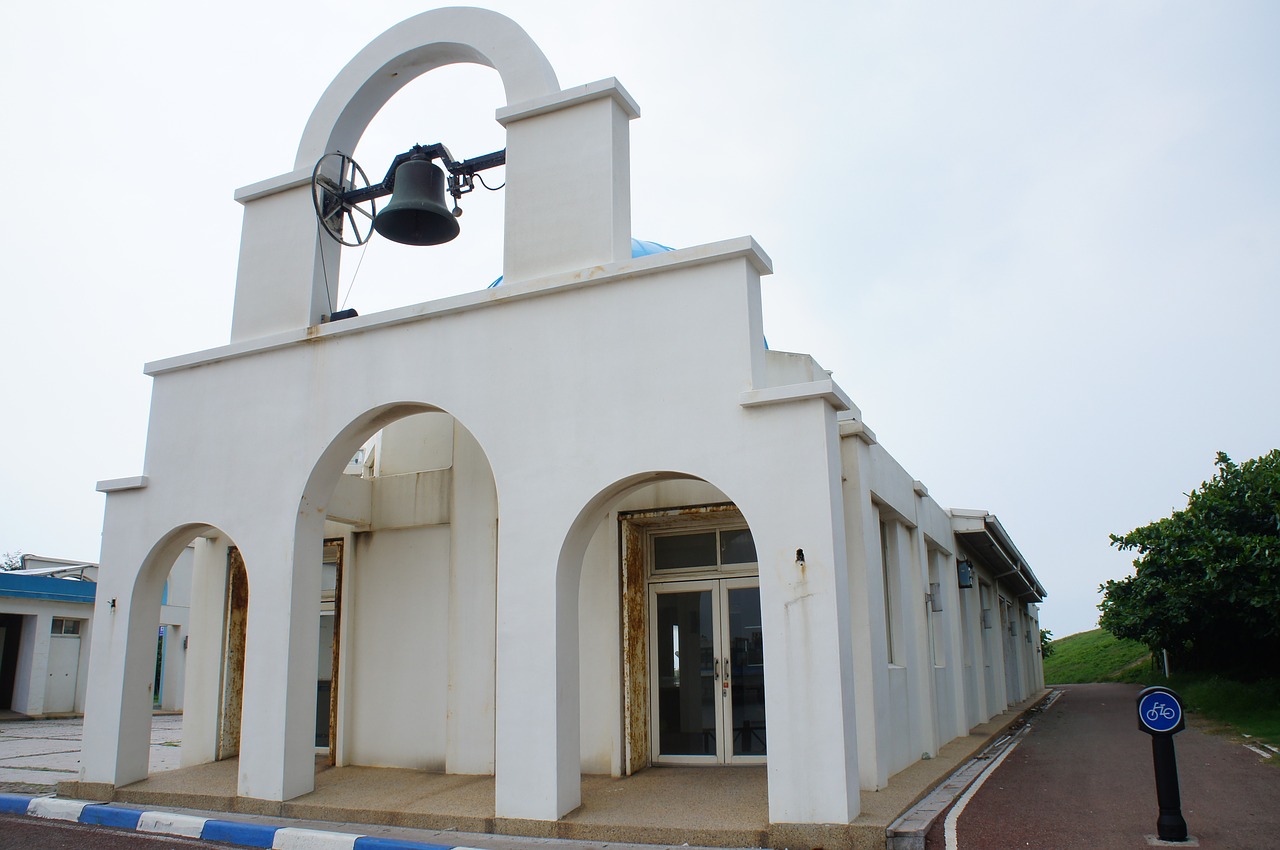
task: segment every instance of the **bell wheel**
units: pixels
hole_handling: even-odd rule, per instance
[[[322,156],[313,170],[312,183],[313,200],[318,221],[323,230],[342,245],[353,247],[365,244],[373,233],[373,220],[377,212],[374,198],[351,199],[349,193],[369,188],[369,182],[362,168],[351,157],[335,151]]]

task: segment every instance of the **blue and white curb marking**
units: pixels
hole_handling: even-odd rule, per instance
[[[277,850],[475,850],[470,848],[347,833],[223,820],[163,811],[147,811],[119,806],[66,799],[0,793],[0,814],[23,814],[36,817],[112,827],[147,833],[216,841],[236,845]]]

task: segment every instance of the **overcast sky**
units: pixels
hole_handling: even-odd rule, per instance
[[[1099,583],[1128,573],[1130,557],[1110,550],[1107,537],[1169,514],[1211,472],[1217,450],[1243,461],[1280,445],[1276,326],[1280,303],[1280,3],[996,3],[556,2],[492,2],[523,26],[546,53],[565,87],[616,76],[642,106],[632,126],[633,234],[679,248],[750,233],[774,260],[776,273],[765,280],[765,327],[771,348],[812,353],[852,397],[883,444],[946,507],[982,508],[997,514],[1048,591],[1041,622],[1060,636],[1094,627]],[[0,378],[9,410],[0,422],[5,459],[0,501],[0,550],[96,561],[104,501],[93,483],[142,473],[150,388],[142,364],[228,341],[241,216],[234,189],[290,171],[302,129],[320,94],[345,63],[380,32],[430,5],[405,2],[229,2],[198,4],[124,2],[7,4],[0,10],[3,129],[0,133],[5,341]],[[363,314],[483,287],[500,273],[502,192],[469,196],[460,240],[437,249],[412,249],[379,239],[344,255],[342,298]],[[492,112],[505,102],[494,71],[454,65],[413,82],[376,119],[354,155],[376,182],[393,154],[416,143],[444,142],[459,159],[505,146]]]

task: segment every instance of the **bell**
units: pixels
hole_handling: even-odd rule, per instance
[[[442,244],[454,239],[461,229],[455,217],[445,204],[445,191],[446,181],[443,170],[426,160],[410,160],[400,165],[396,170],[392,197],[387,206],[374,217],[373,228],[383,236],[398,243],[417,246]]]

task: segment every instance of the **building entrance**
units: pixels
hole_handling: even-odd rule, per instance
[[[726,764],[763,763],[766,754],[762,627],[757,577],[715,579],[650,583],[651,682],[654,761],[660,763],[693,763]]]

